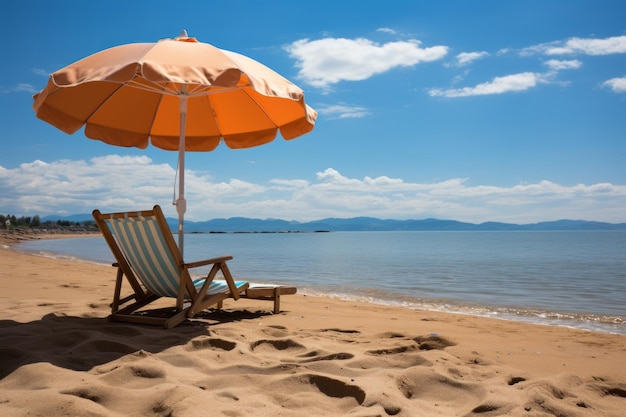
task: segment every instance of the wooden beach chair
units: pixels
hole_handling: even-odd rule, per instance
[[[248,282],[234,281],[227,265],[232,256],[225,256],[188,263],[184,262],[160,207],[156,206],[151,210],[138,212],[102,213],[98,210],[93,211],[94,218],[116,260],[117,274],[110,319],[114,321],[124,321],[138,323],[162,325],[166,328],[172,328],[189,318],[194,317],[203,310],[213,305],[221,306],[222,301],[228,298],[239,299],[249,286]],[[142,309],[163,296],[177,299],[175,309],[168,309],[170,314],[155,314],[155,310]],[[203,279],[191,280],[190,269],[212,265],[208,274]],[[134,292],[127,297],[121,298],[122,283],[125,277]],[[214,279],[221,272],[223,280]]]

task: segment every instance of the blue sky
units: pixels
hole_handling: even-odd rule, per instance
[[[44,87],[50,73],[95,52],[125,43],[150,42],[176,37],[184,29],[198,40],[253,57],[293,81],[305,91],[307,103],[320,113],[313,132],[288,142],[279,137],[269,145],[237,151],[221,145],[215,152],[187,154],[186,193],[188,204],[186,219],[197,220],[238,216],[306,221],[330,217],[368,216],[398,219],[440,218],[473,222],[496,221],[530,223],[567,218],[626,223],[626,1],[388,1],[384,2],[328,1],[305,2],[290,1],[188,2],[154,1],[27,1],[1,3],[4,64],[0,68],[0,210],[3,214],[34,215],[89,213],[93,210],[135,210],[160,204],[168,216],[176,216],[173,201],[177,153],[151,148],[144,150],[113,147],[84,137],[81,131],[69,136],[34,117],[32,95]]]

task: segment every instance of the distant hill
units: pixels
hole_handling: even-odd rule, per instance
[[[72,215],[63,216],[57,215],[50,215],[41,217],[40,220],[42,222],[46,222],[48,221],[55,222],[58,220],[64,221],[77,222],[82,223],[86,221],[94,221],[92,214],[74,214]]]
[[[339,218],[329,218],[306,222],[289,221],[278,219],[258,219],[239,217],[221,218],[198,222],[185,221],[185,232],[205,232],[305,232],[328,231],[514,231],[565,230],[626,230],[626,223],[617,224],[603,222],[576,220],[562,220],[520,225],[516,224],[495,222],[486,222],[478,224],[462,222],[453,220],[428,219],[418,220],[401,220],[381,219],[369,217]],[[93,220],[91,214],[79,214],[68,216],[48,216],[41,218],[42,222],[48,221],[67,220],[74,222],[81,222]],[[166,219],[172,230],[176,230],[178,222],[174,217]]]
[[[388,220],[366,217],[360,217],[343,219],[337,218],[330,218],[307,222],[300,222],[271,219],[265,220],[236,217],[227,219],[217,219],[201,222],[185,222],[185,232],[304,232],[327,231],[498,231],[549,230],[626,230],[626,223],[617,224],[589,221],[563,220],[521,225],[515,224],[492,222],[487,222],[479,224],[468,223],[451,220],[428,219],[420,220]],[[177,219],[167,219],[173,230],[177,229]]]

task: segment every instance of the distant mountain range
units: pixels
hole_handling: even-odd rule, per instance
[[[626,230],[626,223],[617,224],[603,222],[576,220],[561,220],[518,225],[509,223],[487,222],[478,224],[449,220],[432,219],[414,220],[394,220],[365,217],[345,218],[329,218],[308,222],[289,221],[277,219],[258,219],[239,217],[233,217],[226,219],[215,219],[201,222],[185,221],[185,231],[190,233],[213,232],[219,233],[238,232],[305,232],[340,231],[528,231],[551,230]],[[82,222],[94,219],[90,214],[80,214],[65,217],[55,216],[48,216],[40,218],[43,222],[48,221],[67,220],[73,222]],[[173,230],[177,229],[177,219],[168,217],[168,223]]]

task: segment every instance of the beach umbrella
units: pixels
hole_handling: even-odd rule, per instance
[[[146,148],[149,144],[165,150],[178,151],[178,196],[175,201],[178,218],[179,247],[183,250],[186,203],[184,192],[185,151],[211,152],[222,142],[232,149],[248,148],[265,144],[273,141],[279,131],[283,139],[293,139],[313,130],[317,113],[305,103],[303,91],[293,83],[264,65],[246,56],[198,41],[183,31],[179,37],[161,40],[155,43],[135,43],[116,46],[91,55],[51,74],[47,86],[33,97],[36,116],[70,135],[84,126],[84,136],[116,146]]]

